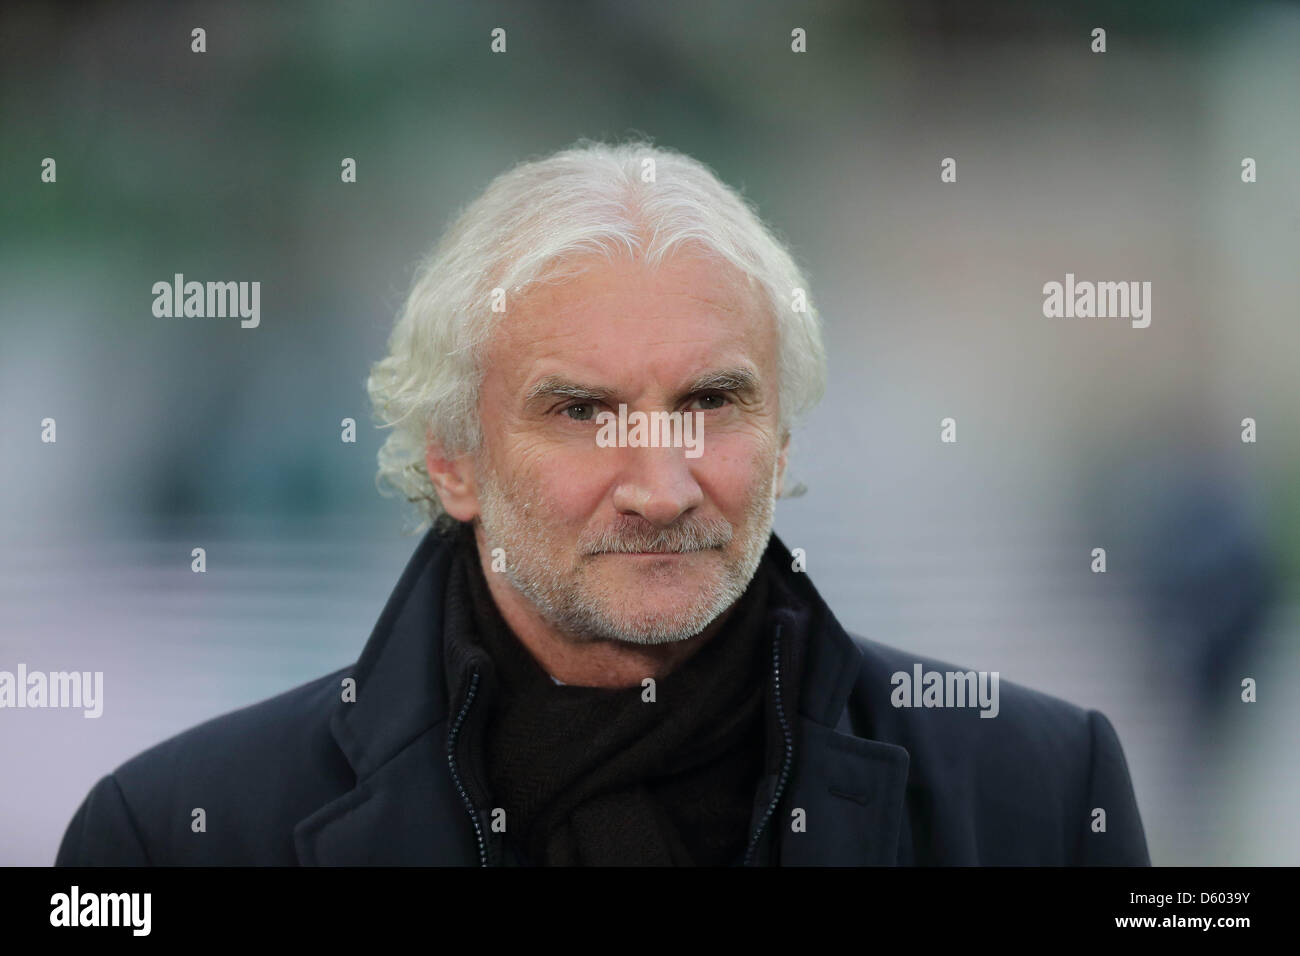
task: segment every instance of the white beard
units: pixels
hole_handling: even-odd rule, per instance
[[[760,564],[770,536],[775,508],[776,466],[754,493],[746,516],[739,558],[724,562],[721,580],[710,581],[696,602],[649,611],[629,611],[626,598],[584,581],[578,558],[604,551],[691,550],[726,547],[738,532],[724,519],[701,520],[689,517],[673,527],[656,531],[613,529],[580,535],[578,553],[565,564],[553,551],[554,542],[562,539],[544,527],[545,506],[539,508],[537,498],[516,486],[502,489],[489,469],[480,466],[480,519],[489,555],[497,548],[504,549],[507,579],[557,631],[575,641],[611,640],[646,645],[671,643],[696,636],[743,595]]]

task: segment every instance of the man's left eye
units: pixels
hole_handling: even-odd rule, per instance
[[[725,406],[730,401],[725,395],[715,393],[698,396],[694,401],[711,401],[716,400],[719,404],[707,407],[705,410],[714,410]]]
[[[591,421],[594,416],[594,405],[589,402],[570,404],[562,410],[562,413],[568,416],[575,421]],[[576,416],[569,414],[575,410],[579,410],[585,413]]]

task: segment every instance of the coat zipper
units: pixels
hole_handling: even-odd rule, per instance
[[[762,819],[753,834],[744,859],[744,865],[751,865],[759,841],[764,829],[775,812],[786,785],[791,768],[793,749],[792,737],[785,714],[782,700],[779,655],[782,624],[777,622],[773,644],[773,667],[775,700],[778,719],[783,734],[785,752],[777,786]]]
[[[466,699],[457,716],[448,741],[448,761],[450,772],[458,792],[474,827],[479,852],[480,866],[484,867],[488,865],[484,834],[476,811],[461,780],[455,761],[455,747],[462,724],[474,699],[479,680],[479,671],[473,670],[470,687]]]

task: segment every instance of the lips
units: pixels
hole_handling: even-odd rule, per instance
[[[675,558],[684,557],[694,552],[684,551],[649,551],[645,552],[631,551],[623,552],[598,552],[596,556],[630,557],[647,558]]]

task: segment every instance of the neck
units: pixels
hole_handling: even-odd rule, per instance
[[[493,600],[509,628],[537,662],[549,675],[568,685],[609,688],[637,687],[646,678],[662,679],[701,650],[721,628],[734,609],[734,604],[717,617],[700,633],[688,639],[660,644],[646,645],[606,639],[579,640],[558,630],[540,614],[534,605],[511,585],[504,574],[484,573]],[[481,534],[475,533],[478,559],[484,569],[491,566]]]

